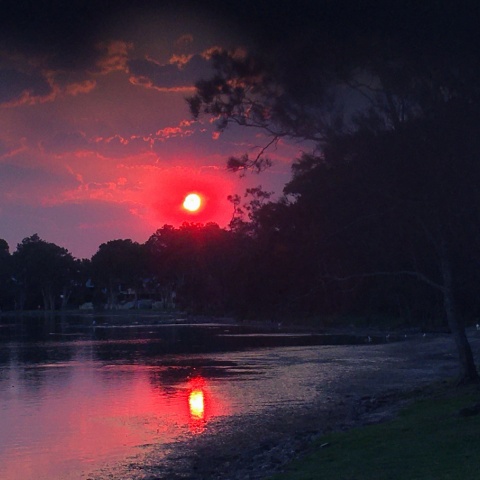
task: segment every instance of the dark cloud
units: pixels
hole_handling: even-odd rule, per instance
[[[100,55],[97,47],[100,43],[130,35],[135,35],[135,29],[128,33],[135,19],[149,19],[160,23],[166,17],[195,16],[193,9],[201,9],[207,15],[213,16],[215,10],[210,11],[207,6],[195,7],[196,2],[179,0],[176,3],[156,0],[90,0],[70,0],[66,1],[54,0],[5,0],[1,2],[0,27],[0,47],[9,53],[23,52],[36,57],[48,58],[49,66],[55,70],[59,69],[72,71],[90,69],[94,66]]]
[[[169,89],[181,87],[192,87],[198,79],[211,77],[213,71],[211,62],[200,55],[194,55],[185,63],[176,63],[160,65],[150,60],[145,59],[131,60],[128,63],[128,67],[131,74],[135,77],[147,80],[148,84],[156,88],[164,89]]]
[[[59,132],[49,141],[42,142],[42,147],[45,152],[50,153],[54,153],[58,154],[67,152],[74,151],[87,147],[88,143],[83,133],[77,132],[65,133],[67,132]]]
[[[236,32],[244,32],[246,37],[270,41],[284,38],[288,31],[298,34],[305,22],[313,23],[312,15],[317,9],[314,5],[331,3],[323,1],[306,0],[302,2],[262,0],[248,0],[229,2],[217,0],[179,0],[172,2],[157,0],[72,0],[66,1],[52,0],[4,0],[1,7],[0,24],[0,47],[9,53],[23,52],[36,57],[48,58],[50,68],[72,71],[92,69],[101,54],[97,48],[99,44],[113,39],[131,41],[142,34],[141,25],[131,26],[137,21],[157,22],[161,28],[162,21],[178,23],[189,18],[204,22],[204,28],[208,29],[215,25],[223,32],[226,39]],[[190,36],[184,34],[182,43],[188,43]]]
[[[120,159],[131,156],[150,151],[151,149],[151,144],[148,138],[137,137],[126,139],[118,135],[111,138],[100,141],[93,145],[89,145],[97,152],[104,157]]]
[[[26,73],[13,69],[0,69],[0,103],[8,103],[19,99],[25,92],[29,92],[31,96],[38,96],[43,97],[52,93],[52,89],[44,76],[39,73]]]
[[[151,142],[149,138],[139,137],[124,138],[120,135],[116,135],[109,138],[97,139],[99,138],[87,139],[84,133],[80,132],[59,132],[53,136],[50,140],[41,142],[41,147],[45,153],[51,153],[59,155],[63,154],[74,153],[80,151],[87,151],[100,154],[103,157],[114,158],[118,159],[142,153],[151,150]]]
[[[52,187],[57,187],[62,189],[67,188],[73,188],[77,187],[79,183],[76,178],[66,171],[63,173],[48,171],[39,167],[35,168],[31,168],[9,163],[2,163],[0,166],[0,190],[3,194],[10,192],[16,193],[21,192],[22,196],[28,197],[36,187],[48,193]]]
[[[29,53],[35,56],[49,55],[51,64],[62,68],[73,69],[84,66],[90,62],[95,42],[104,35],[106,25],[114,13],[113,6],[114,2],[105,2],[73,0],[66,2],[52,0],[24,1],[11,0],[6,2],[2,2],[2,14],[0,18],[0,41],[9,52],[20,51]]]
[[[155,21],[167,18],[178,20],[183,17],[210,19],[222,27],[226,38],[235,31],[264,50],[280,50],[289,45],[301,44],[305,48],[310,48],[326,39],[351,43],[353,39],[368,35],[372,31],[390,38],[400,36],[405,43],[416,44],[438,42],[453,43],[458,39],[476,34],[478,40],[478,7],[473,0],[448,0],[441,2],[430,0],[415,2],[408,0],[308,0],[299,1],[287,0],[251,0],[235,1],[205,0],[201,2],[190,0],[179,0],[172,2],[153,0],[73,0],[66,1],[51,0],[4,0],[0,17],[0,44],[9,51],[26,51],[38,55],[49,55],[50,61],[63,69],[75,70],[92,64],[99,54],[95,47],[100,42],[125,36],[129,26],[138,18]]]

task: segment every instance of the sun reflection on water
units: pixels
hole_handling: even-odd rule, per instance
[[[206,422],[205,413],[205,394],[204,390],[205,382],[203,378],[199,377],[190,381],[188,399],[189,412],[190,416],[189,426],[192,434],[201,434],[205,429]]]
[[[200,418],[204,418],[204,395],[202,390],[197,389],[190,392],[189,397],[189,401],[190,413],[191,417],[196,419]]]

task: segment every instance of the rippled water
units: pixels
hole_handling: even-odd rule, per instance
[[[158,444],[164,445],[200,434],[213,427],[215,420],[257,411],[273,405],[304,403],[315,399],[319,383],[333,381],[327,369],[318,369],[319,362],[328,365],[328,356],[321,360],[312,348],[277,349],[272,347],[364,341],[360,339],[295,335],[267,335],[240,327],[211,325],[159,325],[154,322],[147,326],[101,324],[80,318],[71,320],[30,318],[4,320],[0,332],[0,479],[5,480],[61,480],[87,478],[90,473],[116,463]]]

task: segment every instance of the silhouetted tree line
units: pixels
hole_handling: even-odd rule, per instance
[[[397,318],[405,325],[439,327],[447,324],[442,292],[437,286],[442,282],[440,259],[422,225],[414,223],[388,194],[384,204],[376,193],[367,199],[361,197],[374,187],[358,181],[360,173],[349,163],[333,168],[308,156],[294,164],[294,176],[284,189],[290,196],[273,202],[260,187],[248,191],[243,198],[234,198],[235,216],[229,228],[224,229],[215,224],[184,224],[178,228],[166,225],[156,231],[144,244],[120,239],[102,244],[91,259],[77,260],[65,249],[33,235],[23,240],[11,255],[5,240],[0,241],[0,305],[3,310],[66,309],[90,302],[97,308],[118,308],[128,303],[133,309],[141,299],[153,299],[168,308],[173,298],[176,308],[194,313],[284,320],[288,318],[338,314],[347,314]],[[462,241],[452,261],[454,272],[456,300],[460,315],[471,323],[480,315],[478,298],[479,282],[475,259],[477,242],[471,240],[472,232],[460,223],[454,241]],[[370,170],[366,176],[374,184],[376,180]],[[422,281],[423,274],[432,281]],[[394,192],[385,184],[381,187]]]

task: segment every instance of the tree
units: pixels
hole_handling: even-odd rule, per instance
[[[219,130],[232,124],[261,129],[270,136],[269,142],[253,157],[229,158],[228,165],[234,171],[260,170],[269,164],[266,154],[270,145],[283,138],[315,142],[315,152],[298,163],[286,193],[295,194],[299,203],[318,213],[316,234],[319,248],[328,248],[329,240],[343,238],[343,254],[353,249],[363,253],[342,268],[339,256],[335,278],[377,274],[402,274],[421,280],[439,292],[443,298],[444,311],[456,342],[460,360],[459,382],[479,381],[459,311],[458,290],[471,269],[472,260],[478,262],[478,215],[478,135],[480,103],[479,66],[478,19],[464,3],[399,2],[374,2],[346,10],[339,16],[337,7],[323,11],[324,17],[314,30],[306,32],[305,41],[297,40],[291,56],[286,48],[261,50],[245,55],[225,51],[214,54],[215,77],[197,82],[197,93],[188,100],[193,116],[210,115],[216,117]],[[312,201],[319,195],[324,199],[318,209]],[[377,269],[368,268],[367,260],[373,261]],[[329,207],[332,215],[318,210]],[[387,254],[388,250],[398,250],[398,255]]]
[[[9,250],[9,244],[4,240],[0,238],[0,310],[7,308],[11,308],[13,301],[13,282],[12,278],[13,274],[12,263],[12,259]]]
[[[108,291],[108,298],[107,302],[108,308],[114,308],[118,302],[118,297],[122,288],[126,289],[131,288],[135,291],[135,299],[143,281],[147,274],[147,257],[145,247],[129,239],[124,240],[118,239],[100,245],[99,249],[93,256],[91,260],[91,268],[93,277],[93,281],[95,285]]]
[[[233,244],[233,233],[224,230],[214,223],[201,224],[189,223],[184,223],[177,229],[169,225],[165,225],[154,233],[146,243],[151,259],[151,278],[166,300],[175,292],[177,300],[183,308],[200,313],[214,313],[223,312],[228,306],[231,291],[229,287],[232,282],[232,266],[235,256],[231,255]]]
[[[478,378],[460,312],[461,308],[456,299],[462,286],[471,279],[472,265],[478,266],[479,255],[478,230],[480,199],[475,186],[480,179],[480,166],[475,156],[480,144],[474,132],[480,127],[480,116],[471,119],[464,108],[452,126],[455,112],[449,110],[448,123],[442,124],[443,119],[403,123],[398,130],[375,133],[364,131],[343,135],[335,145],[330,145],[323,157],[314,162],[309,158],[296,164],[297,174],[286,188],[287,193],[296,194],[300,205],[313,210],[322,210],[334,218],[319,220],[330,242],[324,237],[322,246],[326,255],[329,250],[329,244],[333,241],[344,267],[325,273],[332,278],[340,279],[378,275],[407,275],[422,281],[436,290],[443,300],[445,315],[456,342],[460,358],[460,381],[464,383]],[[349,252],[355,252],[356,262],[348,262]]]
[[[72,286],[75,267],[75,262],[73,257],[66,249],[40,239],[39,235],[35,234],[24,239],[17,245],[17,249],[13,255],[14,275],[18,291],[18,304],[22,310],[26,306],[30,308],[35,308],[42,302],[45,310],[54,310],[62,295],[66,298]]]

